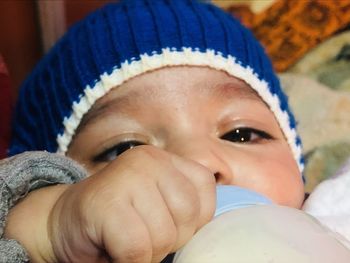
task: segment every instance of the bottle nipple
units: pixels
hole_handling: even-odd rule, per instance
[[[272,201],[266,197],[260,194],[250,190],[243,188],[235,186],[221,185],[217,185],[217,193],[216,208],[215,217],[216,217],[224,213],[235,209],[252,206],[253,205],[261,205],[272,204]]]

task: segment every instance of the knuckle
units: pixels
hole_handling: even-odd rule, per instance
[[[155,160],[159,159],[160,155],[160,150],[154,146],[150,145],[141,145],[128,150],[120,155],[120,159],[123,158],[130,159],[131,161],[134,160],[139,160],[139,158],[150,160]]]

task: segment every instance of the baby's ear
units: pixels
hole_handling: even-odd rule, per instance
[[[7,157],[7,150],[9,145],[11,128],[11,116],[13,107],[13,103],[12,90],[11,83],[8,71],[2,56],[0,55],[0,95],[1,93],[0,100],[0,159]]]

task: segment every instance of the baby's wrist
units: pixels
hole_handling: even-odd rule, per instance
[[[29,256],[31,262],[57,262],[51,243],[50,237],[48,232],[49,216],[55,204],[61,195],[70,185],[54,185],[56,186],[45,187],[32,192],[12,209],[9,214],[6,227],[4,234],[5,238],[17,240],[26,250]]]

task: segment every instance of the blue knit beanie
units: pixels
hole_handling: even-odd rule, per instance
[[[287,99],[281,88],[270,62],[261,46],[247,29],[231,16],[213,5],[192,0],[126,0],[119,3],[110,4],[96,11],[70,29],[65,35],[40,62],[26,81],[21,89],[14,119],[13,136],[9,154],[14,155],[25,151],[36,150],[65,153],[83,117],[97,100],[106,94],[109,90],[142,73],[168,66],[182,65],[205,66],[222,71],[243,80],[257,92],[274,114],[285,136],[300,170],[304,170],[301,143],[296,131],[294,118],[288,106]]]

